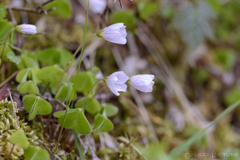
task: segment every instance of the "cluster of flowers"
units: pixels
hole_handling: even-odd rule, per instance
[[[153,83],[154,75],[147,74],[137,75],[133,76],[129,78],[123,71],[119,71],[112,74],[103,80],[107,83],[107,84],[109,88],[115,95],[119,96],[120,94],[118,93],[119,91],[126,92],[127,86],[125,83],[128,82],[135,88],[140,91],[145,92],[152,92],[152,89],[154,82]]]
[[[152,87],[154,83],[152,80],[154,79],[154,75],[145,74],[141,75],[136,75],[129,78],[123,71],[119,71],[112,74],[103,80],[107,83],[107,84],[109,88],[114,94],[118,96],[121,95],[117,92],[121,91],[126,92],[127,86],[125,83],[128,81],[134,88],[143,92],[152,92]],[[126,30],[126,26],[122,23],[117,23],[112,25],[105,28],[97,33],[97,36],[103,38],[108,41],[113,43],[120,44],[126,44],[127,40],[126,39],[127,34]],[[18,26],[14,29],[19,32],[25,34],[36,34],[37,30],[36,26],[27,24],[23,24]]]

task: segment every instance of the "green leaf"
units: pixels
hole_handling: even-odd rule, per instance
[[[102,104],[101,107],[102,107],[101,112],[102,114],[108,116],[106,117],[111,117],[117,114],[118,112],[118,107],[115,106],[111,104],[107,103],[106,104]]]
[[[141,2],[139,3],[138,4],[138,8],[140,16],[143,20],[147,20],[149,17],[150,16],[154,14],[158,9],[159,7],[159,3],[153,2]]]
[[[26,95],[25,97],[24,95],[23,101],[23,105],[25,109],[29,112],[29,120],[30,120],[34,119],[37,113],[44,115],[47,115],[51,113],[52,109],[52,107],[50,103],[45,100],[44,100],[40,97],[33,95]]]
[[[240,99],[240,87],[238,86],[236,87],[234,87],[229,91],[227,93],[224,97],[224,101],[225,101],[227,105],[229,105],[235,102],[239,99]]]
[[[23,82],[19,84],[17,88],[19,92],[19,93],[24,94],[39,94],[39,90],[35,83],[32,81],[25,81],[27,82]]]
[[[4,3],[0,3],[0,19],[4,19],[6,17],[7,13],[7,9],[5,7]]]
[[[76,81],[75,85],[77,93],[78,92],[83,92],[85,96],[94,84],[96,82],[96,78],[95,74],[91,73],[93,72],[86,71],[88,72],[84,72],[78,73],[78,75],[77,80],[76,78],[77,74],[73,75],[70,80],[73,83]]]
[[[93,114],[93,115],[97,113],[100,109],[101,108],[99,103],[95,98],[87,97],[83,105],[82,104],[85,98],[81,98],[80,101],[79,99],[75,105],[76,108],[78,108],[82,105],[83,110],[84,109],[91,114]]]
[[[64,49],[52,48],[49,48],[45,49],[37,53],[37,54],[39,61],[46,63],[49,65],[59,64],[60,65],[64,68],[65,67],[66,67],[67,62],[71,59],[72,55],[72,53]],[[72,64],[74,63],[74,59],[71,63]]]
[[[61,80],[61,77],[64,71],[58,66],[56,65],[53,66],[45,67],[39,70],[37,74],[37,77],[41,80],[46,84],[50,83],[50,88],[51,88],[53,93],[57,92],[56,91],[56,89],[60,80]],[[68,74],[64,73],[64,78],[63,76],[62,82],[66,82],[68,79],[67,75]]]
[[[91,126],[84,114],[84,112],[83,110],[78,108],[79,109],[69,109],[67,113],[64,125],[63,124],[65,113],[67,111],[59,111],[54,113],[53,115],[58,118],[58,123],[65,128],[71,129],[75,129],[78,133],[85,135],[90,133],[92,130]]]
[[[61,98],[61,99],[63,102],[68,100],[70,96],[70,100],[71,100],[75,99],[77,95],[75,91],[74,93],[73,85],[74,84],[70,82],[67,84],[63,84],[60,88],[58,92],[55,97],[55,100],[57,100]]]
[[[5,38],[6,40],[7,35],[11,28],[13,28],[14,25],[11,23],[7,21],[0,21],[0,43],[4,42]]]
[[[23,69],[19,71],[16,77],[16,81],[20,83],[22,82],[26,82],[30,69],[28,68],[24,69]]]
[[[107,132],[111,131],[114,127],[113,123],[106,117],[105,117],[102,115],[99,114],[95,116],[94,126],[95,130],[97,127],[99,130],[100,131]]]
[[[12,51],[11,51],[6,54],[6,55],[9,60],[14,63],[18,65],[21,61],[21,57],[20,56],[16,56],[14,52]]]
[[[239,106],[240,102],[240,100],[239,100],[233,104],[223,111],[209,126],[202,130],[197,133],[180,145],[172,150],[170,153],[170,157],[173,159],[175,159],[188,148],[197,140],[202,136],[204,135],[207,130],[218,122],[225,116],[233,110],[238,106]]]
[[[65,18],[66,19],[71,17],[72,15],[72,8],[70,2],[67,0],[58,0],[51,2],[44,6],[44,9],[49,9],[53,7],[54,7],[56,8],[48,13],[52,14],[57,15],[62,18]]]
[[[45,150],[44,150],[39,147],[31,145],[30,144],[28,148],[24,150],[24,158],[27,160],[50,160],[50,158],[49,153]]]
[[[110,16],[110,20],[114,23],[124,23],[127,27],[127,29],[133,28],[136,23],[136,21],[134,13],[132,10],[117,10],[119,11],[112,12],[112,14]]]
[[[233,65],[234,65],[237,58],[237,56],[234,52],[234,51],[227,49],[222,49],[220,48],[215,51],[215,55],[217,60],[220,64],[224,70],[228,71],[232,69]]]
[[[21,61],[18,65],[18,68],[22,69],[28,67],[39,67],[39,64],[38,63],[36,54],[35,54],[32,52],[26,50],[22,50],[21,55]]]
[[[18,144],[23,148],[25,149],[28,148],[29,143],[28,142],[27,137],[25,135],[23,130],[21,129],[19,130],[18,130],[11,135],[9,139],[9,142],[13,144]]]

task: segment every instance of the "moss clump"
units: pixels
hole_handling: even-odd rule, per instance
[[[12,105],[10,101],[5,100],[0,102],[0,160],[3,158],[5,159],[8,158],[9,154],[11,151],[13,144],[12,145],[9,141],[9,139],[12,133],[14,133],[18,128],[17,123],[14,117]],[[23,129],[27,138],[29,143],[32,145],[39,146],[39,143],[36,141],[40,139],[38,138],[40,137],[36,136],[36,131],[29,126],[21,120],[17,117],[18,119],[20,128]],[[13,151],[11,155],[11,159],[22,159],[23,157],[24,151],[22,147],[18,145],[15,145]],[[18,112],[17,109],[17,104],[14,102],[15,111]],[[36,125],[38,124],[36,123],[35,123]]]

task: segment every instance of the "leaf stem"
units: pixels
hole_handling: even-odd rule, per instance
[[[93,89],[97,84],[99,82],[103,80],[104,79],[99,79],[99,80],[94,83],[94,84],[88,92],[84,99],[79,108],[81,108],[85,102],[87,98]]]

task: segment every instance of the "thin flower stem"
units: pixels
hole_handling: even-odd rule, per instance
[[[3,49],[1,55],[1,59],[3,59],[3,57],[6,46],[8,39],[11,33],[15,28],[11,28],[13,29],[10,29],[5,40],[3,44]]]
[[[79,108],[81,108],[85,102],[87,98],[93,89],[96,85],[96,84],[102,80],[104,79],[101,79],[95,82],[95,83],[88,92],[84,99],[84,100],[81,104]]]
[[[54,153],[54,155],[57,150],[60,139],[63,129],[63,127],[65,123],[66,118],[69,107],[71,101],[69,100],[65,113],[63,123],[61,127],[61,129],[59,134],[58,139]]]

